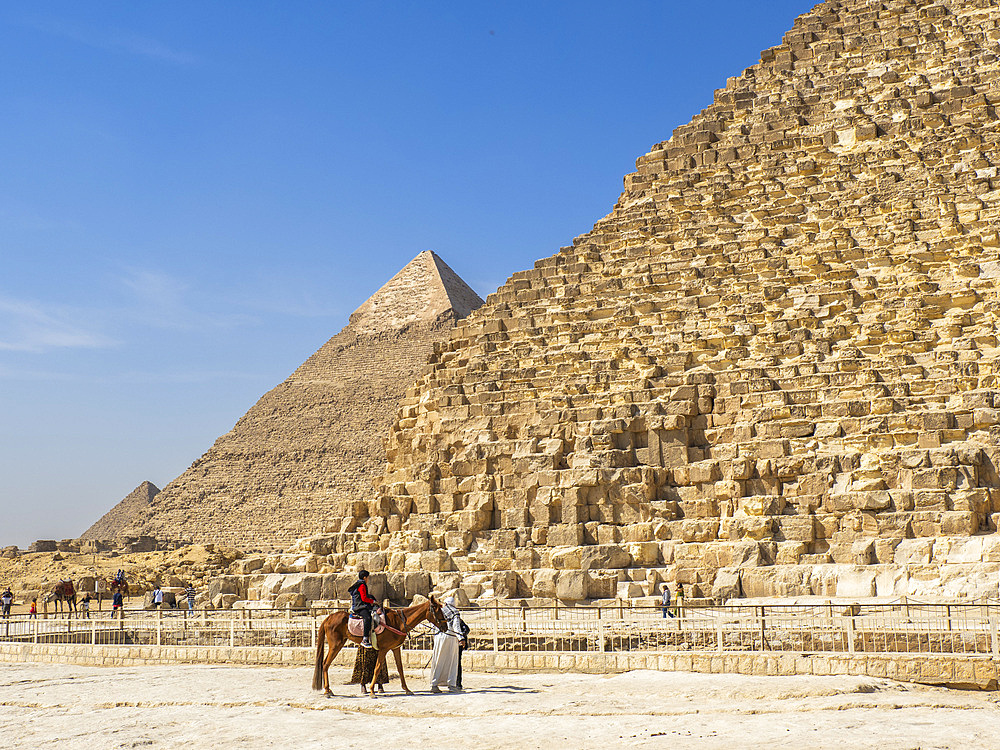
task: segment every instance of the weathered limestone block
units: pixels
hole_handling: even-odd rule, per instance
[[[931,539],[921,538],[903,539],[896,547],[894,553],[894,562],[898,565],[925,565],[930,563],[935,545],[935,541]]]
[[[837,597],[858,598],[874,597],[876,593],[876,580],[878,572],[870,567],[858,566],[842,566],[837,573],[837,586],[836,593]]]
[[[624,568],[630,565],[634,557],[629,550],[614,544],[606,545],[589,545],[578,548],[580,557],[580,568],[584,570],[605,569]],[[659,559],[659,545],[656,546],[655,558]]]
[[[626,545],[626,548],[634,566],[644,566],[655,565],[660,562],[659,545],[655,542],[637,542]],[[617,567],[615,566],[605,566],[608,567]]]
[[[588,573],[577,570],[563,570],[558,573],[556,580],[556,597],[563,600],[580,600],[587,598],[588,584]]]
[[[533,572],[532,588],[531,589],[533,596],[541,598],[555,598],[557,593],[556,581],[559,572],[553,569],[538,569]]]
[[[304,595],[300,593],[290,592],[286,592],[278,595],[274,602],[274,607],[280,609],[288,608],[295,609],[299,609],[303,608],[307,605],[307,601]],[[225,594],[221,598],[223,599],[222,606],[216,608],[232,609],[232,602],[225,602]]]
[[[792,541],[788,542],[778,542],[774,561],[775,565],[795,565],[799,564],[803,557],[808,551],[808,546],[805,542]]]
[[[739,598],[744,593],[741,584],[741,574],[739,570],[735,569],[723,569],[718,571],[712,585],[712,597],[715,601],[724,602]]]
[[[586,577],[587,582],[586,585],[587,597],[592,599],[603,598],[613,598],[617,596],[619,579],[617,574],[612,572],[608,572],[588,571]]]
[[[420,553],[420,569],[430,572],[440,572],[453,570],[451,557],[445,549],[437,549]]]
[[[724,518],[721,522],[721,538],[732,540],[749,539],[758,540],[770,539],[773,535],[774,519],[770,517],[737,516],[730,518]]]
[[[583,547],[576,546],[572,547],[562,547],[554,548],[551,552],[551,562],[553,567],[560,570],[577,569],[581,569],[582,562],[581,555],[582,551],[589,548]]]

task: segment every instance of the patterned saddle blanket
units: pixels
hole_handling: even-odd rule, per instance
[[[364,623],[363,619],[353,613],[349,613],[348,630],[350,634],[358,637],[362,637],[364,633]],[[382,633],[385,629],[385,625],[381,618],[376,611],[372,613],[373,621],[372,632],[377,635]]]

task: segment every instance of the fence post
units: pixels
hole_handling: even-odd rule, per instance
[[[229,643],[229,647],[233,648],[235,644],[235,620],[230,616],[229,625],[230,623]]]
[[[37,644],[39,641],[39,622],[36,616],[32,621],[34,626],[33,629],[33,642]]]
[[[760,625],[760,638],[761,646],[760,650],[763,652],[766,648],[766,637],[765,633],[766,627],[765,614],[765,610],[764,606],[759,607]]]
[[[319,615],[314,615],[310,618],[312,622],[311,635],[311,645],[314,650],[317,645],[317,634],[321,621]]]
[[[850,613],[847,617],[847,628],[846,628],[848,644],[848,652],[852,654],[855,653],[855,628],[854,609],[852,604],[851,606]]]
[[[156,643],[159,647],[162,643],[162,610],[157,607]]]
[[[991,648],[994,659],[1000,657],[1000,638],[998,638],[998,625],[997,620],[993,618],[989,618],[989,622],[991,637]]]
[[[721,610],[717,615],[717,650],[720,652],[724,651],[724,643],[723,620],[723,613]]]
[[[96,645],[97,641],[97,637],[96,618],[91,621],[91,645]]]
[[[493,650],[495,654],[499,651],[499,604],[498,600],[494,600],[493,617]]]

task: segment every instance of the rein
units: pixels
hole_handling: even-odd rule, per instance
[[[412,631],[412,627],[409,625],[407,616],[404,613],[402,609],[397,610],[393,609],[389,610],[395,613],[401,618],[403,631],[390,626],[387,622],[383,622],[385,628],[395,633],[400,635],[404,638]],[[437,626],[427,621],[426,625],[435,627]],[[430,607],[428,610],[428,616],[430,613]]]

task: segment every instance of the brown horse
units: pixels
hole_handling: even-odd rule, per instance
[[[52,601],[55,601],[57,605],[57,613],[61,613],[62,604],[65,600],[67,607],[67,615],[71,610],[74,614],[77,609],[76,592],[71,579],[66,579],[58,582],[54,587],[52,591],[44,600],[45,611],[47,611],[47,604]]]
[[[440,630],[447,630],[447,623],[441,611],[441,605],[433,596],[428,600],[404,609],[384,609],[386,628],[377,638],[377,660],[370,689],[370,697],[375,697],[375,683],[380,667],[385,667],[387,652],[392,651],[398,670],[402,689],[408,694],[412,694],[405,683],[401,654],[401,648],[407,634],[418,624],[426,619]],[[312,686],[314,690],[325,690],[325,695],[331,695],[328,670],[330,664],[348,641],[360,644],[362,637],[349,634],[347,625],[349,616],[347,611],[339,611],[328,616],[319,627],[317,635],[317,648]],[[323,658],[327,641],[331,651]]]

